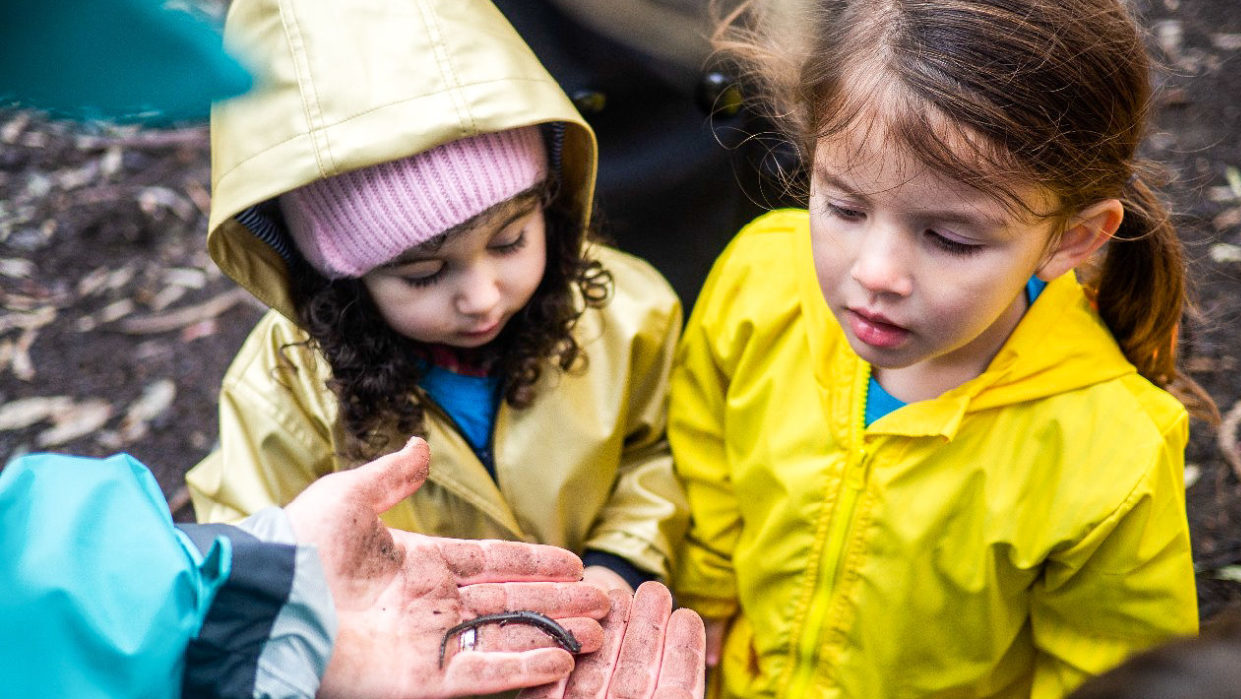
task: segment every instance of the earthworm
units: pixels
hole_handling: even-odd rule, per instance
[[[482,615],[457,624],[446,631],[440,645],[439,667],[442,668],[447,645],[450,638],[463,631],[474,629],[489,623],[498,623],[502,625],[510,623],[526,624],[543,630],[563,648],[571,653],[578,653],[581,647],[580,643],[569,631],[552,619],[538,612],[522,610]]]

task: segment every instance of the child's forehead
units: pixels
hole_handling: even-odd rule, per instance
[[[851,194],[868,196],[887,191],[902,190],[901,197],[913,197],[920,201],[929,196],[965,202],[998,214],[1004,211],[1024,219],[1029,214],[1048,214],[1054,207],[1048,194],[1031,179],[1015,175],[981,152],[979,146],[963,135],[943,134],[938,141],[948,153],[946,157],[927,157],[926,150],[909,143],[899,127],[895,127],[880,115],[867,119],[857,119],[840,129],[820,138],[815,145],[813,162],[814,176],[818,181]]]
[[[817,174],[828,170],[839,175],[889,181],[906,179],[929,172],[954,189],[1003,201],[1009,208],[1026,209],[1032,191],[1042,189],[1028,171],[1009,153],[986,137],[956,123],[933,106],[912,98],[899,87],[888,86],[867,90],[865,99],[841,107],[825,124],[821,124],[813,148],[813,166]]]

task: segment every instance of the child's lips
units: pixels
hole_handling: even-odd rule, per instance
[[[464,331],[462,334],[470,337],[480,337],[492,334],[494,332],[500,327],[501,321],[498,320],[471,330]]]
[[[848,309],[846,316],[851,330],[858,340],[868,345],[882,349],[889,349],[900,345],[910,335],[910,331],[892,322],[884,316],[856,309]]]

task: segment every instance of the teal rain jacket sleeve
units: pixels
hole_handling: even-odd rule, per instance
[[[316,549],[296,546],[284,512],[273,508],[259,513],[238,528],[221,525],[174,525],[156,481],[142,464],[125,454],[99,459],[35,453],[10,462],[0,474],[0,649],[0,683],[6,696],[141,697],[308,697],[314,694],[329,657],[336,627],[335,613]]]

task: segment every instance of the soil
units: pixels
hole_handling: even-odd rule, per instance
[[[178,521],[194,519],[183,484],[184,471],[208,453],[216,437],[216,399],[223,372],[263,309],[219,273],[204,251],[210,180],[208,139],[204,126],[159,130],[51,121],[33,112],[0,109],[0,463],[27,451],[48,450],[91,456],[127,451],[151,468]],[[1241,17],[1230,0],[1145,0],[1154,51],[1168,65],[1158,73],[1158,110],[1147,154],[1169,166],[1174,179],[1167,189],[1189,254],[1201,318],[1185,323],[1181,350],[1193,377],[1206,387],[1228,418],[1219,430],[1195,420],[1187,456],[1188,507],[1198,574],[1201,615],[1208,620],[1228,605],[1241,603],[1241,489],[1237,426],[1241,419],[1241,122]]]

